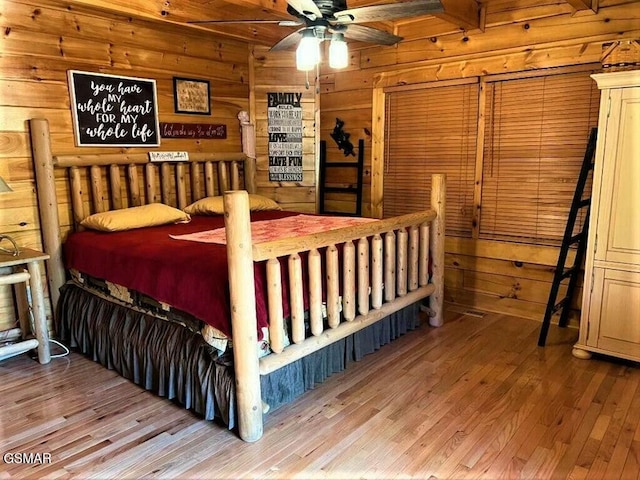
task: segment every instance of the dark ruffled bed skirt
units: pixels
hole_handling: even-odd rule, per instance
[[[208,420],[218,419],[232,429],[236,422],[233,362],[231,353],[220,355],[203,340],[201,336],[178,324],[168,322],[96,296],[72,283],[62,287],[56,318],[58,335],[62,341],[103,365],[155,394],[173,400]],[[262,398],[273,409],[290,402],[334,373],[344,370],[349,362],[358,360],[419,325],[419,304],[413,304],[365,329],[261,378]]]

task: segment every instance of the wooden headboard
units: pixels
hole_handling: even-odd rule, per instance
[[[61,248],[63,239],[58,210],[58,201],[55,182],[55,170],[66,169],[69,183],[73,225],[75,230],[81,230],[80,222],[93,213],[158,202],[164,203],[181,209],[204,196],[221,195],[224,191],[245,189],[250,193],[256,192],[255,131],[246,112],[241,112],[238,116],[242,132],[242,152],[230,153],[189,153],[189,161],[150,162],[148,153],[120,153],[54,156],[51,151],[49,125],[46,119],[38,118],[29,120],[44,251],[51,256],[47,264],[49,289],[54,315],[59,295],[59,289],[66,280]],[[91,193],[85,192],[87,184]]]

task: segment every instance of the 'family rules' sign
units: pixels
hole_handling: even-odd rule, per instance
[[[269,181],[278,182],[290,182],[303,181],[303,149],[302,140],[303,132],[301,99],[303,93],[267,93],[268,105],[268,129]]]
[[[110,147],[159,146],[160,140],[157,107],[156,80],[77,71],[68,71],[69,85],[76,142],[77,146],[106,146]]]

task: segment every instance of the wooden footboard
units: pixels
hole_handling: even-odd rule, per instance
[[[433,175],[431,210],[320,233],[252,245],[248,195],[243,191],[226,192],[224,200],[230,287],[239,432],[242,439],[249,442],[259,440],[263,432],[260,375],[267,374],[368,326],[421,299],[430,296],[431,326],[442,325],[444,246],[445,180],[443,175]],[[273,353],[258,360],[254,349],[257,339],[254,276],[254,262],[267,261],[269,333]],[[291,317],[289,336],[292,343],[285,347],[280,258],[285,258],[289,276],[289,293]],[[304,293],[308,293],[310,336],[305,333],[305,318]],[[327,330],[322,310],[323,291],[326,297]],[[302,257],[307,259],[307,280],[303,281]],[[429,276],[429,257],[431,253],[432,272]]]

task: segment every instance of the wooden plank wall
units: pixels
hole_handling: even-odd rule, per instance
[[[122,16],[85,11],[56,0],[6,0],[0,4],[3,32],[0,62],[0,174],[15,191],[0,195],[0,232],[11,234],[21,245],[41,248],[39,224],[27,119],[42,115],[51,121],[54,153],[104,152],[122,149],[75,148],[73,141],[66,70],[75,69],[157,79],[160,121],[227,123],[229,136],[227,140],[164,140],[161,149],[200,151],[237,150],[239,143],[236,115],[240,109],[249,109],[257,125],[258,183],[260,192],[284,203],[289,210],[315,211],[317,167],[316,156],[318,140],[327,140],[329,160],[345,160],[330,136],[337,117],[345,122],[344,129],[356,146],[359,138],[365,139],[364,214],[369,216],[378,199],[371,196],[371,168],[373,87],[451,79],[540,68],[587,63],[599,60],[602,42],[640,37],[638,1],[599,0],[599,12],[573,12],[568,2],[521,0],[493,1],[484,13],[486,30],[462,32],[440,19],[429,20],[427,25],[410,21],[399,25],[398,33],[415,39],[395,47],[352,50],[350,66],[343,72],[322,71],[319,92],[305,88],[305,74],[295,71],[293,53],[270,54],[265,47],[255,47],[250,55],[247,44],[169,25],[153,23]],[[551,248],[509,244],[509,257],[500,242],[485,242],[451,238],[447,242],[448,299],[465,304],[539,318],[556,252]],[[275,185],[268,181],[266,122],[266,95],[267,91],[298,91],[304,93],[304,182]],[[173,114],[172,76],[210,79],[212,87],[212,116],[208,118]],[[13,323],[13,303],[9,289],[0,291],[0,330]],[[59,181],[60,215],[66,225],[70,224],[68,193]],[[328,209],[349,211],[353,210],[350,197],[332,197]],[[430,38],[419,38],[423,31],[430,31]],[[351,184],[351,177],[335,180]]]
[[[295,66],[295,51],[271,52],[265,47],[255,46],[250,57],[250,64],[252,72],[251,90],[252,120],[256,126],[257,182],[258,192],[276,200],[287,210],[316,213],[316,186],[317,168],[316,153],[317,149],[316,136],[318,93],[314,83],[314,74],[310,73],[308,87],[306,73],[297,70]],[[267,92],[289,92],[302,93],[303,123],[303,182],[269,182],[268,169]]]
[[[126,17],[80,12],[61,2],[35,2],[20,0],[6,0],[0,3],[3,32],[0,61],[0,174],[15,191],[0,195],[0,232],[12,235],[22,247],[42,248],[27,119],[35,117],[46,117],[50,122],[54,154],[91,153],[111,153],[130,149],[83,147],[74,146],[66,71],[71,69],[155,79],[157,83],[159,118],[161,122],[208,123],[225,123],[229,137],[225,140],[162,140],[160,150],[213,151],[237,151],[241,148],[237,112],[249,109],[249,47],[245,42],[224,40],[207,33],[181,30],[176,27],[145,22]],[[179,115],[174,113],[172,76],[206,79],[211,81],[212,116]],[[0,291],[0,330],[13,325],[15,317],[11,291],[8,287]],[[61,179],[58,183],[59,211],[63,223],[68,227],[70,223],[69,197]]]
[[[417,22],[408,21],[397,26],[397,34],[409,38],[395,47],[369,47],[351,51],[350,65],[343,71],[323,70],[321,78],[321,138],[331,145],[330,134],[337,116],[345,122],[344,130],[350,132],[354,143],[362,137],[367,145],[365,160],[365,199],[363,211],[366,216],[379,211],[382,203],[381,189],[371,189],[372,161],[382,161],[383,152],[372,158],[371,147],[377,144],[371,133],[382,132],[376,122],[384,108],[375,92],[382,87],[475,77],[492,74],[505,74],[544,68],[559,67],[599,62],[603,44],[608,41],[640,38],[640,5],[638,1],[600,0],[597,14],[591,10],[574,12],[568,2],[521,0],[488,2],[483,10],[484,30],[462,31],[439,19]],[[446,246],[446,300],[474,308],[519,315],[538,320],[542,319],[557,256],[557,248],[474,239],[448,238]],[[337,149],[330,149],[329,160],[338,160],[342,156]],[[353,210],[343,199],[344,211]],[[420,38],[428,31],[430,38]]]

